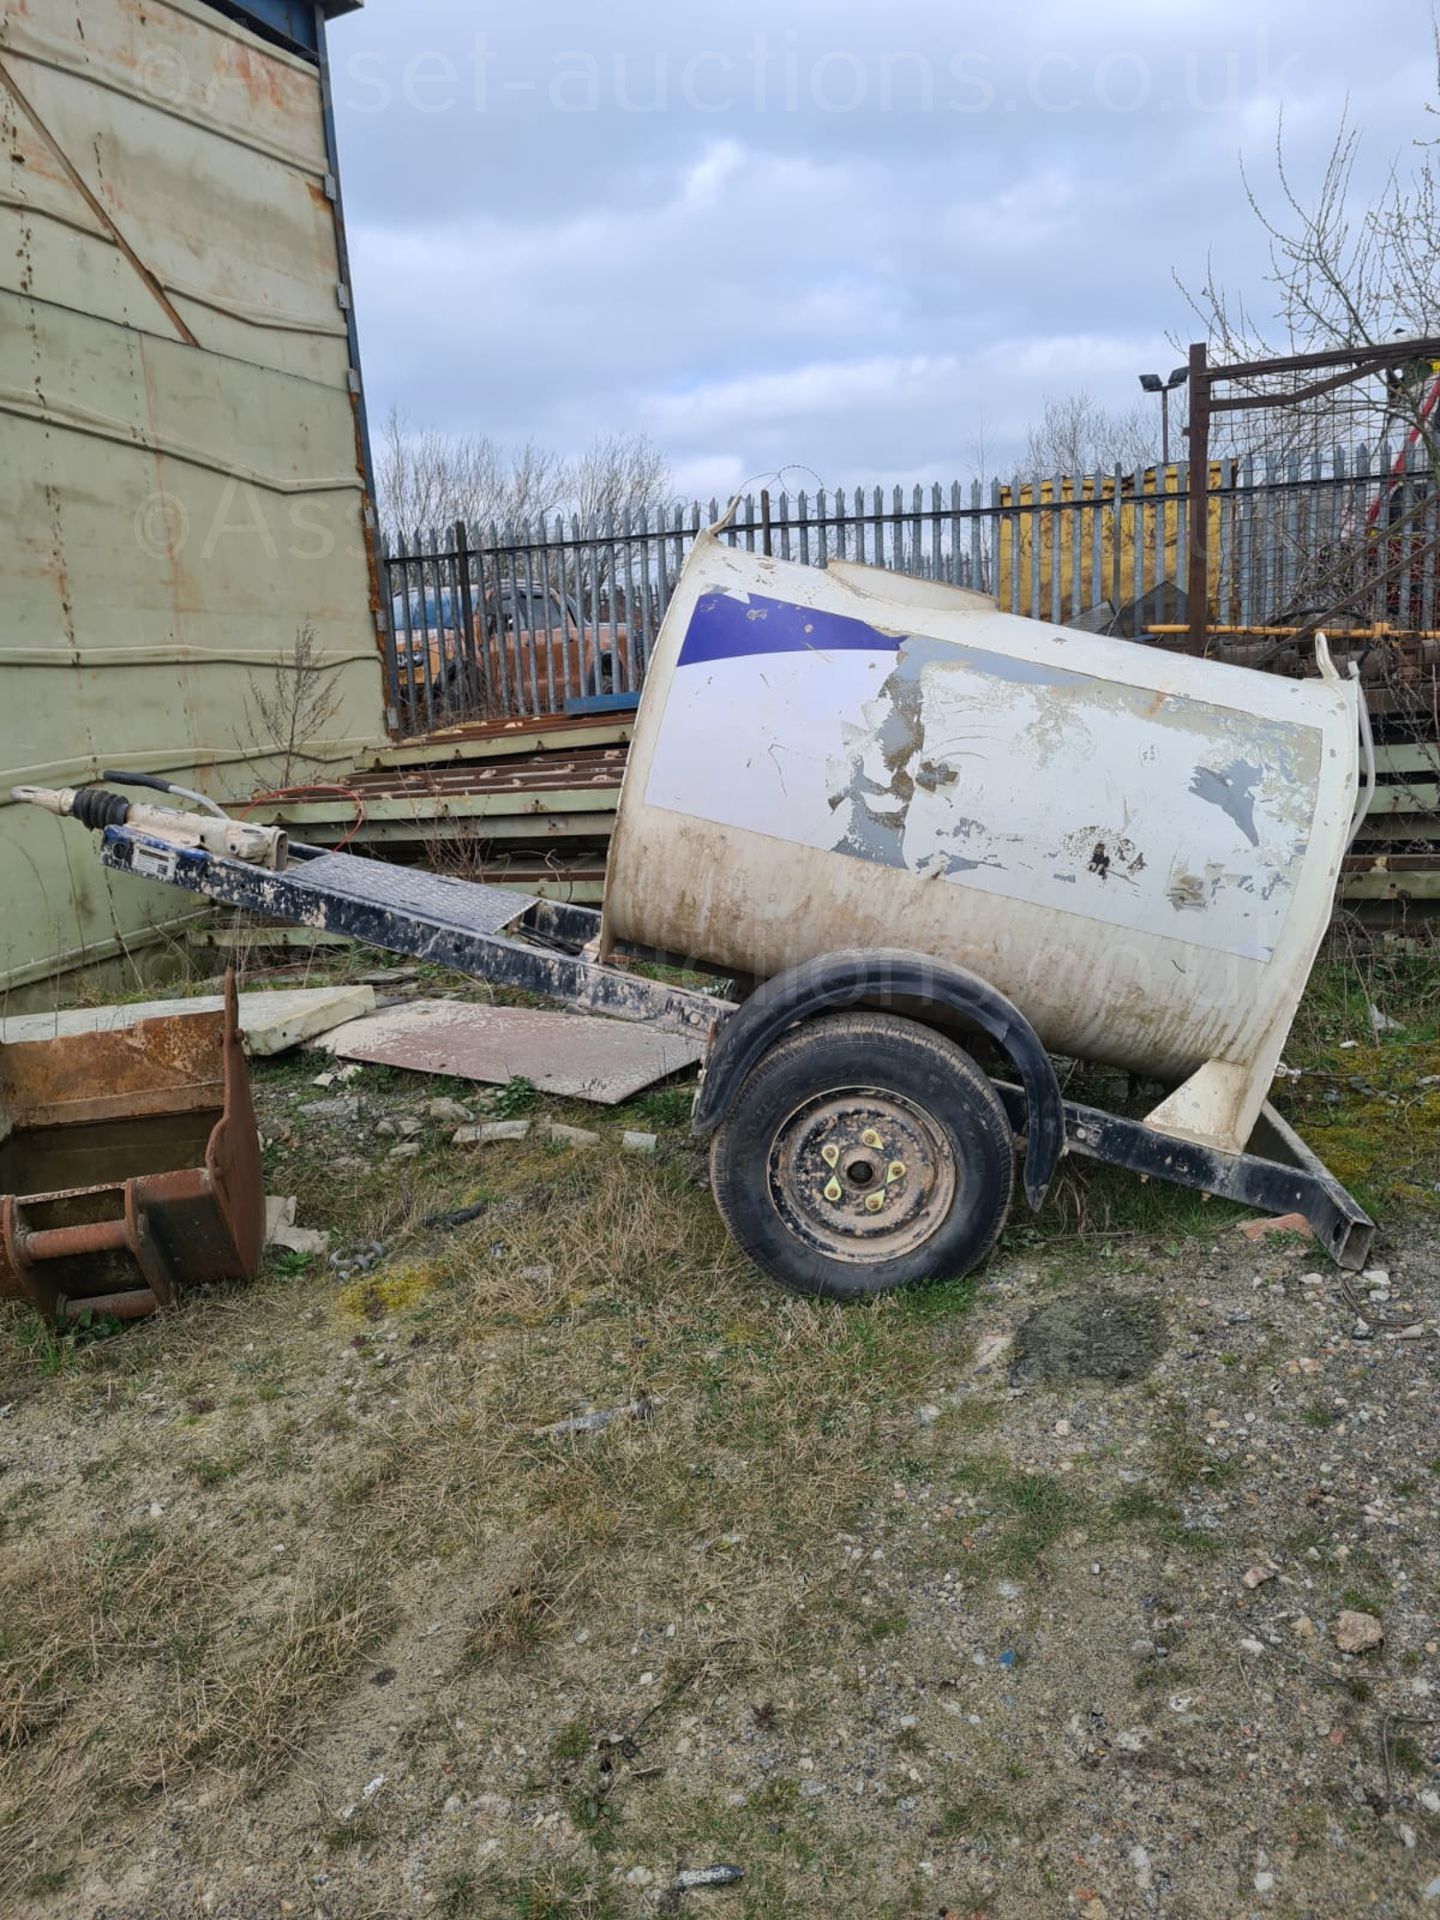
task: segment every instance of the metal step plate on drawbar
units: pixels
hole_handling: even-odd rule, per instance
[[[365,857],[332,852],[307,861],[294,861],[288,870],[290,880],[331,898],[409,915],[422,921],[476,936],[504,935],[537,904],[536,897],[499,887],[442,876]]]

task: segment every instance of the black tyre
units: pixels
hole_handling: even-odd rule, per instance
[[[818,1018],[777,1043],[745,1080],[712,1141],[710,1167],[715,1202],[733,1238],[767,1275],[791,1291],[840,1299],[859,1298],[930,1279],[958,1277],[979,1263],[992,1247],[1007,1217],[1014,1181],[1014,1145],[1005,1110],[990,1080],[959,1045],[912,1021],[886,1014],[859,1012]]]

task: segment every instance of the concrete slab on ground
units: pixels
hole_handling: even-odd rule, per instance
[[[238,1007],[247,1055],[266,1056],[280,1053],[343,1023],[354,1021],[374,1011],[376,994],[371,986],[348,986],[241,993]],[[123,1029],[147,1020],[219,1012],[224,1006],[219,994],[27,1014],[0,1019],[0,1044],[7,1045]]]
[[[703,1050],[700,1041],[639,1025],[586,1015],[493,1006],[430,998],[380,1012],[326,1033],[319,1044],[338,1057],[495,1084],[523,1077],[543,1092],[615,1106],[651,1084],[698,1062]]]

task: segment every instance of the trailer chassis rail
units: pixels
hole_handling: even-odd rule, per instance
[[[651,1024],[661,1030],[707,1038],[733,1003],[701,990],[675,986],[597,962],[587,951],[599,937],[600,917],[594,910],[358,857],[291,846],[291,864],[277,872],[112,825],[103,834],[99,858],[112,871],[168,884],[223,906],[272,917],[458,971],[500,987],[533,993],[585,1012]],[[624,958],[662,960],[668,957],[626,948]]]
[[[1376,1227],[1372,1220],[1268,1101],[1245,1153],[1232,1154],[1163,1134],[1139,1121],[1068,1100],[1063,1104],[1066,1152],[1236,1202],[1273,1217],[1297,1214],[1306,1221],[1319,1243],[1342,1269],[1358,1270],[1366,1264]],[[1025,1097],[1018,1085],[996,1083],[1013,1124],[1024,1122]]]

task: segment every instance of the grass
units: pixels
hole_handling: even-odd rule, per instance
[[[1429,1762],[1421,1745],[1413,1736],[1406,1734],[1391,1734],[1389,1740],[1389,1753],[1392,1764],[1398,1772],[1411,1777],[1423,1777],[1429,1772]]]
[[[253,1456],[246,1450],[238,1449],[229,1453],[196,1457],[183,1461],[182,1470],[201,1488],[214,1489],[239,1476],[251,1464]]]
[[[682,1158],[547,1154],[521,1142],[484,1166],[495,1203],[483,1219],[454,1234],[426,1233],[420,1219],[474,1188],[473,1158],[453,1152],[394,1177],[278,1149],[271,1186],[301,1193],[300,1218],[333,1222],[348,1242],[383,1241],[390,1257],[373,1276],[337,1289],[323,1262],[307,1274],[274,1269],[252,1289],[197,1294],[175,1318],[65,1350],[58,1372],[18,1321],[0,1353],[7,1371],[70,1399],[134,1409],[137,1426],[101,1426],[109,1474],[158,1492],[161,1517],[85,1539],[76,1510],[30,1502],[0,1575],[0,1803],[0,1858],[19,1859],[4,1833],[38,1837],[24,1872],[63,1871],[98,1820],[222,1777],[224,1799],[260,1793],[289,1767],[324,1704],[355,1684],[401,1609],[454,1589],[445,1658],[472,1685],[519,1682],[617,1590],[630,1610],[688,1621],[685,1660],[744,1688],[755,1674],[775,1696],[821,1652],[894,1645],[908,1630],[903,1609],[834,1612],[828,1572],[833,1536],[879,1502],[913,1434],[913,1386],[948,1348],[974,1294],[968,1283],[855,1311],[778,1295],[748,1273]],[[504,1877],[461,1866],[442,1899],[484,1912],[608,1913],[606,1885],[583,1872]],[[610,1406],[646,1395],[656,1416],[577,1441],[537,1441],[533,1430],[586,1405]],[[593,1852],[633,1809],[628,1792],[599,1798],[581,1782],[572,1805]],[[188,1439],[168,1462],[145,1429],[166,1408]],[[590,1720],[573,1717],[553,1762],[584,1763]],[[1013,1520],[1032,1541],[1050,1524],[1022,1486]],[[678,1677],[657,1648],[658,1693]],[[593,1724],[627,1724],[637,1710],[621,1706]],[[0,1888],[19,1890],[19,1866],[0,1868]],[[363,1836],[324,1825],[352,1852]]]
[[[947,1841],[964,1841],[992,1844],[996,1837],[1013,1829],[1016,1823],[1012,1804],[997,1793],[976,1788],[946,1802],[938,1822],[937,1838]]]
[[[599,1884],[581,1868],[556,1866],[533,1876],[485,1875],[465,1868],[448,1875],[440,1889],[436,1910],[444,1920],[498,1920],[502,1914],[509,1920],[618,1920],[621,1911],[612,1888]]]
[[[83,1760],[83,1778],[91,1790],[121,1803],[143,1796],[204,1761],[254,1785],[293,1753],[308,1710],[336,1667],[376,1637],[386,1617],[383,1599],[345,1576],[307,1586],[272,1611],[253,1636],[235,1633],[226,1569],[217,1552],[189,1531],[167,1537],[152,1523],[80,1544],[13,1557],[0,1580],[0,1750],[8,1773],[16,1760],[58,1735],[62,1751],[51,1752],[50,1782],[71,1780]],[[142,1742],[107,1741],[117,1679],[123,1684],[128,1669],[150,1672],[159,1702]]]
[[[1279,1088],[1276,1102],[1341,1181],[1373,1212],[1440,1212],[1440,1080],[1440,942],[1423,940],[1421,952],[1399,953],[1369,946],[1343,921],[1314,971],[1287,1047],[1287,1063],[1301,1068],[1302,1078]],[[1373,1005],[1398,1024],[1377,1036],[1369,1013]]]
[[[1342,920],[1316,965],[1285,1050],[1286,1064],[1301,1071],[1301,1079],[1277,1082],[1275,1103],[1361,1203],[1378,1215],[1440,1211],[1440,939],[1421,937],[1422,951],[1399,954],[1369,943],[1355,925]],[[1019,1229],[1037,1245],[1065,1244],[1079,1260],[1125,1261],[1128,1244],[1147,1239],[1183,1241],[1213,1234],[1247,1216],[1242,1208],[1156,1181],[1144,1184],[1119,1170],[1075,1159],[1064,1162],[1043,1213]],[[1067,1099],[1140,1114],[1154,1101],[1143,1093],[1131,1100],[1125,1076],[1072,1066],[1062,1088]],[[1399,1025],[1377,1038],[1369,1016],[1373,1004]]]
[[[1172,1492],[1183,1493],[1203,1483],[1212,1487],[1225,1484],[1236,1477],[1239,1470],[1236,1462],[1222,1457],[1205,1443],[1194,1427],[1190,1410],[1182,1400],[1173,1397],[1164,1404],[1153,1430],[1152,1449],[1157,1477]]]
[[[663,1134],[659,1156],[557,1151],[539,1138],[465,1153],[440,1142],[413,1164],[340,1167],[345,1135],[286,1121],[309,1082],[283,1062],[255,1072],[267,1117],[266,1181],[343,1247],[383,1244],[376,1270],[342,1285],[325,1262],[275,1261],[251,1289],[211,1289],[162,1322],[54,1336],[22,1312],[0,1309],[0,1396],[35,1422],[27,1478],[0,1484],[0,1902],[65,1888],[83,1849],[155,1810],[279,1797],[335,1870],[411,1840],[414,1815],[381,1801],[340,1822],[369,1776],[413,1763],[435,1801],[479,1792],[505,1743],[522,1746],[529,1793],[561,1806],[574,1857],[520,1851],[481,1859],[474,1826],[457,1827],[426,1869],[438,1914],[628,1917],[639,1908],[617,1874],[637,1860],[668,1874],[676,1860],[743,1859],[747,1882],[724,1900],[737,1920],[942,1912],[937,1888],[878,1878],[866,1828],[799,1788],[799,1743],[866,1713],[868,1677],[882,1670],[940,1675],[952,1689],[996,1683],[996,1648],[1023,1656],[1003,1686],[1022,1696],[1042,1650],[1025,1611],[1103,1543],[1213,1556],[1223,1536],[1187,1524],[1188,1503],[1238,1475],[1182,1396],[1125,1389],[1142,1441],[1127,1486],[1098,1449],[1063,1474],[1032,1431],[1041,1395],[1014,1396],[1001,1375],[969,1377],[974,1308],[1023,1264],[1032,1293],[1117,1271],[1177,1273],[1227,1216],[1217,1205],[1099,1171],[1076,1173],[1038,1224],[1018,1212],[995,1272],[852,1309],[784,1296],[758,1281],[720,1229],[684,1132],[691,1087],[662,1088],[605,1116],[502,1088],[506,1105],[613,1130],[642,1121]],[[964,1754],[968,1719],[884,1736],[884,1758],[925,1776],[882,1776],[875,1804],[926,1794],[931,1843],[957,1860],[1014,1847],[1046,1765],[1033,1748]],[[980,1678],[964,1652],[934,1644],[924,1582],[952,1574],[960,1630],[984,1615],[986,1583],[1026,1583]],[[766,1782],[735,1805],[673,1747],[697,1718],[774,1761]],[[573,1413],[642,1398],[655,1413],[578,1439],[541,1439],[536,1431]],[[366,1112],[434,1096],[434,1084],[365,1070]],[[1304,1061],[1336,1048],[1355,1012],[1343,996],[1290,1051]],[[1126,1693],[1180,1675],[1173,1660],[1133,1669],[1126,1632],[1115,1652]],[[487,1211],[453,1233],[422,1224],[480,1194]],[[362,1728],[367,1745],[328,1760],[334,1728]],[[928,1398],[945,1409],[932,1428],[913,1417]],[[816,1679],[848,1689],[839,1708],[821,1697]],[[317,1804],[294,1793],[300,1755]],[[1291,1406],[1320,1431],[1322,1406]]]
[[[975,1547],[966,1564],[967,1574],[986,1578],[1032,1574],[1049,1548],[1070,1530],[1082,1526],[1091,1516],[1091,1507],[1084,1495],[1057,1476],[1018,1470],[1000,1456],[980,1454],[967,1459],[954,1468],[954,1482],[978,1496],[981,1520],[975,1531]]]
[[[75,1369],[87,1351],[96,1343],[110,1340],[123,1330],[123,1323],[107,1316],[89,1317],[74,1326],[58,1330],[27,1311],[14,1313],[12,1337],[16,1354],[42,1377],[53,1378]]]
[[[695,1094],[694,1084],[687,1082],[679,1085],[661,1087],[640,1095],[635,1103],[640,1117],[653,1126],[664,1128],[678,1128],[688,1125]]]

